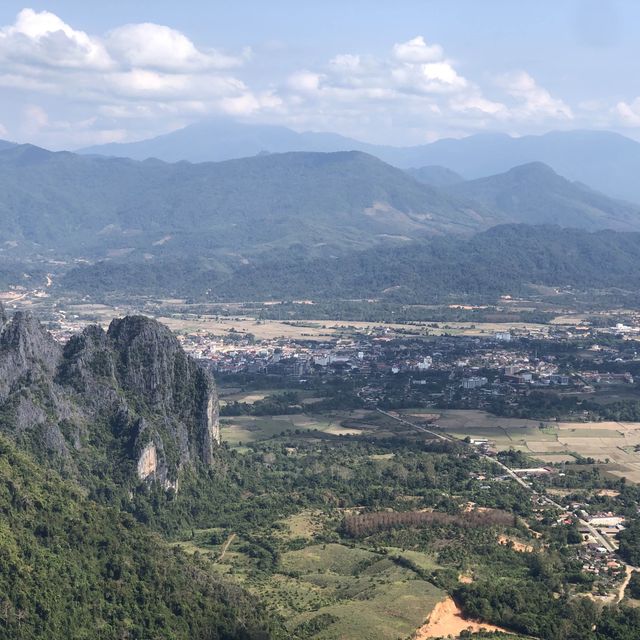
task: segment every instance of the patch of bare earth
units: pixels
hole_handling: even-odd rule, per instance
[[[426,624],[416,631],[413,636],[414,640],[425,640],[431,638],[437,638],[450,636],[457,637],[462,631],[469,630],[473,632],[486,631],[500,631],[508,633],[507,630],[490,624],[472,621],[464,618],[462,612],[455,602],[451,597],[450,596],[438,603],[432,611]]]
[[[527,553],[533,552],[533,546],[524,543],[508,536],[504,535],[499,535],[498,541],[501,545],[510,546],[517,552],[529,552]]]

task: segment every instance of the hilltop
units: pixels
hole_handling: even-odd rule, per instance
[[[139,250],[151,254],[170,252],[232,253],[301,244],[310,247],[322,245],[337,248],[361,248],[392,239],[413,239],[444,232],[467,232],[494,223],[491,213],[424,185],[402,171],[361,152],[277,154],[218,163],[188,164],[81,156],[65,152],[53,153],[28,144],[0,150],[0,211],[5,222],[0,233],[0,241],[11,243],[13,253],[41,251],[79,255],[115,255]]]
[[[99,493],[107,486],[121,493],[143,481],[157,483],[165,489],[177,490],[186,469],[212,466],[219,438],[217,393],[211,376],[183,352],[177,340],[167,328],[155,321],[141,316],[131,316],[113,321],[106,332],[97,326],[90,326],[63,346],[56,342],[34,316],[17,311],[9,321],[2,311],[0,322],[0,433],[10,436],[40,460]]]
[[[559,175],[550,167],[540,162],[533,162],[513,168],[502,174],[451,185],[446,189],[449,193],[478,203],[513,223],[540,224],[551,224],[584,229],[596,229],[637,230],[640,219],[640,206],[612,199],[579,183],[571,182]]]
[[[533,162],[543,162],[568,179],[580,181],[611,196],[640,203],[640,187],[636,178],[640,170],[640,143],[614,132],[578,130],[549,132],[545,134],[514,137],[499,133],[482,133],[458,139],[441,139],[431,143],[405,147],[370,144],[332,133],[298,132],[282,127],[247,124],[228,120],[213,120],[194,124],[158,137],[133,143],[101,145],[82,150],[88,153],[123,156],[137,159],[156,158],[169,161],[216,161],[255,155],[263,152],[314,151],[322,152],[356,150],[371,154],[392,165],[403,168],[439,165],[472,179],[505,172],[516,166]]]

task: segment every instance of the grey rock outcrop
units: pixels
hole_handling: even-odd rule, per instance
[[[16,313],[9,322],[0,314],[0,429],[28,443],[37,455],[56,456],[62,467],[76,472],[96,465],[113,466],[116,476],[159,483],[166,488],[176,488],[181,470],[190,465],[213,464],[215,450],[220,440],[217,395],[213,379],[201,366],[186,354],[173,334],[157,321],[141,316],[132,316],[114,320],[106,332],[98,326],[91,326],[72,338],[62,349],[32,315]]]

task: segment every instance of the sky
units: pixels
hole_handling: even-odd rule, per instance
[[[562,129],[609,129],[640,140],[640,79],[638,75],[640,4],[637,0],[298,0],[140,0],[19,2],[0,0],[0,138],[58,149],[73,149],[98,143],[134,141],[158,135],[210,117],[287,126],[299,131],[331,131],[369,142],[401,145],[420,144],[442,138],[500,131],[518,136]]]

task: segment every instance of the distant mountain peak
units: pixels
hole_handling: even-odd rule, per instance
[[[334,133],[318,132],[297,132],[284,126],[255,124],[218,118],[201,122],[154,138],[131,143],[120,143],[94,146],[80,151],[86,153],[126,157],[141,160],[153,157],[169,162],[184,160],[192,162],[218,161],[255,156],[263,152],[280,153],[292,151],[323,152],[357,150],[369,153],[392,165],[406,169],[413,167],[441,166],[467,178],[477,178],[505,172],[513,167],[533,162],[543,162],[568,179],[581,182],[612,196],[640,202],[640,143],[617,133],[597,130],[553,131],[540,135],[511,136],[505,133],[487,132],[460,138],[443,138],[431,143],[404,147],[366,143]]]
[[[540,161],[533,161],[516,166],[505,173],[512,174],[526,174],[526,173],[542,175],[557,175],[557,173],[547,164]]]
[[[489,209],[503,215],[505,221],[532,224],[549,224],[593,230],[599,229],[636,230],[640,227],[640,206],[616,200],[582,185],[564,178],[545,163],[535,161],[514,167],[503,173],[470,181],[448,188],[448,192],[480,203]]]
[[[429,165],[424,167],[407,169],[407,173],[423,183],[433,187],[447,187],[464,181],[464,178],[459,174],[446,167],[435,165]]]

